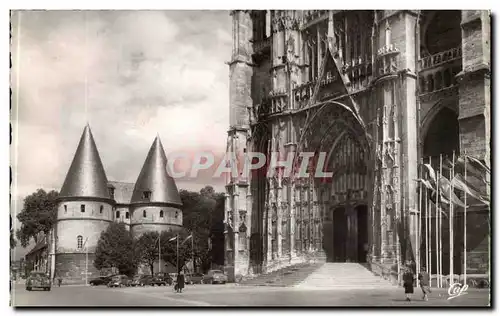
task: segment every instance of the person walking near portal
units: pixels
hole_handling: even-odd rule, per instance
[[[415,279],[412,270],[409,266],[407,266],[404,273],[403,278],[403,285],[405,290],[406,298],[407,301],[411,301],[410,297],[411,296],[409,295],[414,293],[414,283]]]
[[[418,278],[420,282],[420,286],[423,293],[423,298],[426,302],[428,299],[428,294],[432,293],[431,292],[430,285],[430,279],[429,275],[426,270],[426,267],[422,267],[422,270],[419,275]]]
[[[177,287],[177,292],[182,293],[182,289],[184,288],[184,275],[182,271],[180,271],[177,275],[176,285]]]

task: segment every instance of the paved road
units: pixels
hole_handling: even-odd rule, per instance
[[[20,284],[13,289],[13,305],[17,307],[28,306],[201,306],[345,306],[478,306],[489,306],[489,292],[485,290],[479,290],[469,289],[468,294],[449,300],[445,290],[435,290],[428,302],[422,301],[418,290],[414,296],[415,300],[407,303],[404,299],[404,293],[403,289],[385,290],[327,290],[307,291],[290,288],[264,287],[252,287],[229,285],[189,285],[182,294],[174,293],[171,287],[156,287],[134,288],[111,289],[104,287],[65,286],[58,288],[53,288],[51,292],[37,291],[28,292]]]

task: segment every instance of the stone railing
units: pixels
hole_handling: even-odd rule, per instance
[[[462,58],[462,51],[461,47],[457,47],[446,51],[440,52],[436,54],[423,58],[419,60],[419,70],[421,71],[425,69],[433,68],[454,60]]]
[[[371,61],[368,57],[364,60],[360,57],[352,60],[350,64],[348,63],[343,65],[342,72],[349,77],[350,84],[350,90],[353,91],[359,90],[367,87],[370,83],[372,76],[372,65]]]
[[[397,61],[397,57],[399,53],[399,49],[392,44],[385,46],[378,50],[377,55],[377,75],[382,76],[393,73],[398,69]]]

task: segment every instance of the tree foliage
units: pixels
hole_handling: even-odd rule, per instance
[[[189,250],[188,256],[190,261],[192,253],[194,254],[195,262],[194,260],[195,269],[201,268],[202,272],[210,269],[212,262],[216,257],[220,263],[220,253],[214,253],[214,249],[220,250],[221,246],[217,246],[220,242],[220,238],[213,238],[215,232],[221,227],[224,215],[224,194],[216,193],[212,186],[207,186],[198,193],[181,190],[180,194],[183,204],[183,226],[188,234],[193,233],[193,241],[194,247],[193,251]],[[185,247],[191,248],[191,241]],[[223,251],[223,240],[222,242],[222,253]],[[222,265],[223,263],[223,253],[222,255]]]
[[[139,237],[135,242],[136,257],[140,263],[147,265],[150,269],[152,276],[154,273],[154,262],[158,261],[159,255],[159,246],[158,248],[160,234],[155,231],[151,232],[146,232]]]
[[[32,237],[35,242],[38,242],[37,237],[42,232],[46,235],[49,233],[56,221],[57,215],[57,200],[59,193],[53,190],[48,193],[42,189],[38,189],[36,192],[28,196],[24,199],[24,203],[22,211],[17,216],[21,224],[21,228],[16,231],[16,236],[22,247],[27,247]]]
[[[14,235],[13,229],[13,225],[12,215],[10,215],[10,249],[13,249],[17,246],[17,242]]]
[[[185,265],[187,261],[191,260],[191,241],[184,242],[189,235],[188,230],[182,230],[178,232],[165,231],[161,233],[161,256],[164,261],[168,262],[172,265],[175,266],[178,271],[182,269]],[[177,245],[179,249],[179,259],[177,259]]]
[[[129,232],[126,228],[124,223],[118,223],[112,222],[108,227],[101,235],[97,245],[94,263],[94,266],[99,270],[106,268],[117,268],[121,274],[132,276],[136,271],[137,267],[137,262],[134,249],[134,242]]]

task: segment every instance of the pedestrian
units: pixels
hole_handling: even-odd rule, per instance
[[[182,289],[184,288],[184,275],[182,271],[180,271],[177,275],[177,280],[176,284],[177,288],[177,292],[182,293]]]
[[[409,265],[407,266],[403,275],[403,285],[405,290],[406,298],[407,301],[411,301],[410,297],[411,296],[409,295],[414,293],[414,284],[415,280],[413,272]]]
[[[428,294],[432,293],[431,292],[430,285],[430,279],[429,275],[426,270],[426,267],[424,266],[418,277],[421,289],[423,293],[423,300],[428,301]]]
[[[60,287],[62,282],[62,279],[59,275],[58,280],[58,287]]]

